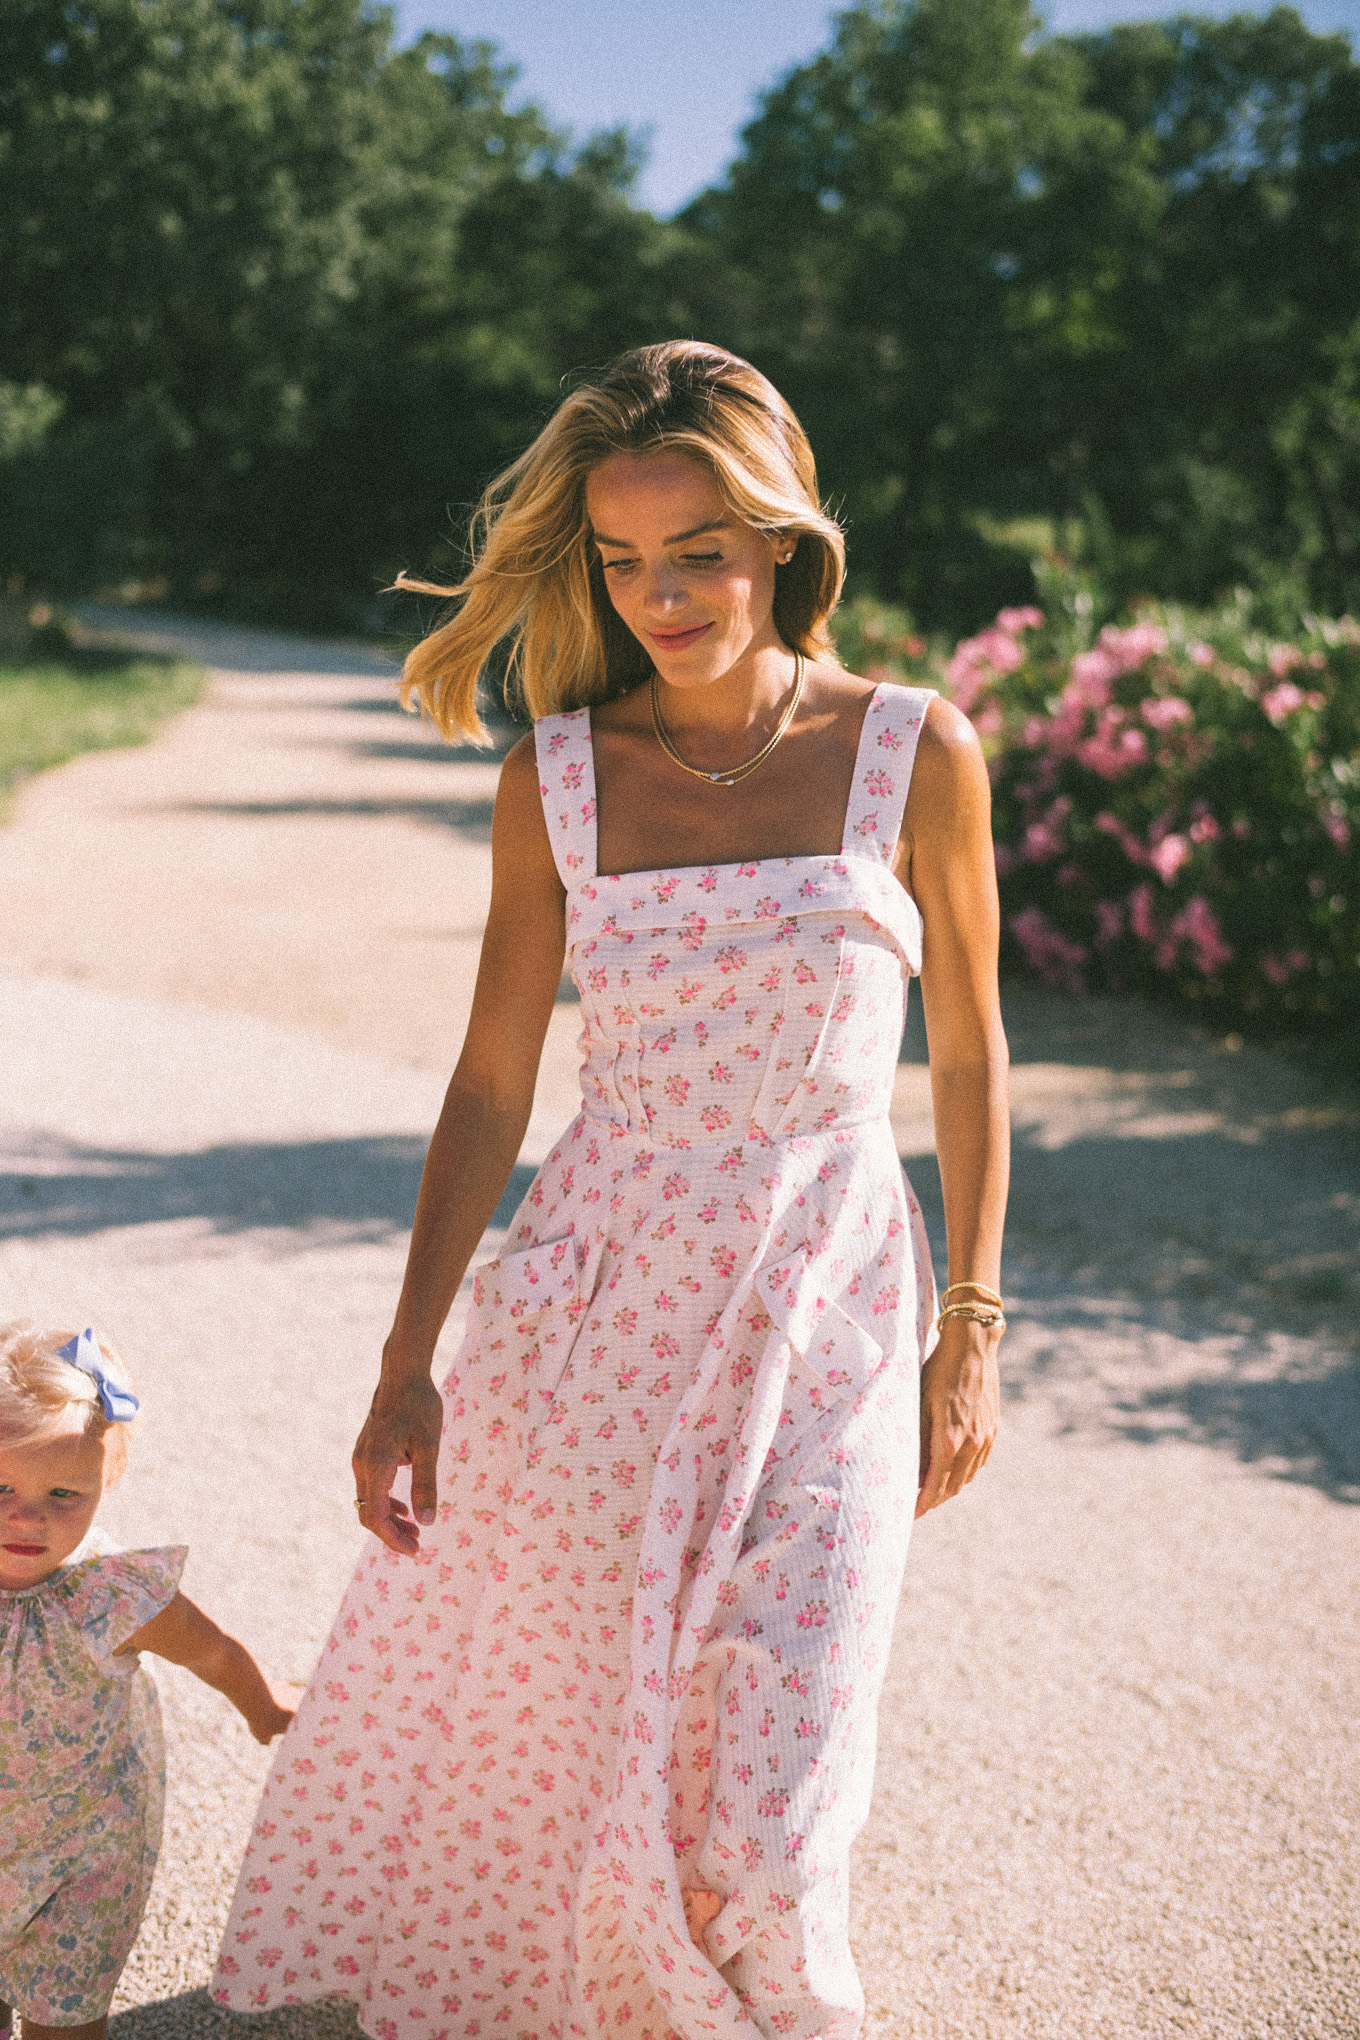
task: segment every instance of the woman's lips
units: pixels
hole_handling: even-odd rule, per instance
[[[3,1547],[6,1552],[13,1556],[35,1557],[44,1555],[45,1547],[41,1545],[19,1544],[9,1543]]]
[[[655,645],[667,651],[681,650],[694,643],[711,627],[711,623],[707,622],[682,631],[674,632],[653,631],[649,633]]]

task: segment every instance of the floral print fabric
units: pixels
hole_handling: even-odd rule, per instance
[[[0,1590],[0,1807],[0,1997],[36,2023],[73,2027],[104,2016],[140,1926],[160,1842],[165,1774],[156,1687],[134,1653],[120,1659],[113,1653],[173,1599],[187,1554],[182,1547],[117,1553],[94,1531],[73,1559],[34,1589]]]
[[[921,1214],[903,1178],[888,1118],[909,974],[920,967],[920,915],[890,870],[927,694],[885,686],[868,705],[841,853],[599,877],[589,712],[544,718],[536,732],[544,806],[567,896],[569,958],[582,1001],[582,1109],[530,1187],[499,1259],[477,1273],[467,1334],[445,1383],[439,1519],[414,1563],[371,1545],[267,1785],[218,1965],[217,2000],[244,2010],[348,1991],[378,2040],[555,2040],[602,2033],[634,2040],[853,2035],[864,2005],[846,1934],[848,1848],[868,1809],[877,1706],[916,1492],[918,1379],[935,1304]],[[685,1929],[682,1888],[704,1886],[722,1900],[701,1953]]]

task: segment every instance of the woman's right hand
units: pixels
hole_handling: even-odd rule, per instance
[[[419,1550],[419,1525],[432,1525],[437,1505],[436,1466],[442,1427],[443,1401],[428,1372],[414,1367],[393,1378],[384,1355],[384,1369],[353,1454],[352,1463],[361,1524],[398,1555],[413,1555]],[[411,1508],[393,1498],[391,1490],[399,1466],[411,1467]]]

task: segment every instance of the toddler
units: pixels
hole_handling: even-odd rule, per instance
[[[110,1352],[89,1329],[76,1336],[13,1325],[0,1329],[0,2040],[10,2035],[12,2008],[23,2020],[23,2040],[103,2040],[111,1998],[141,1922],[160,1842],[164,1770],[156,1689],[137,1659],[141,1649],[186,1667],[233,1702],[261,1744],[281,1734],[290,1719],[250,1655],[178,1591],[184,1547],[121,1552],[92,1524],[101,1499],[126,1467],[128,1431],[139,1405]]]

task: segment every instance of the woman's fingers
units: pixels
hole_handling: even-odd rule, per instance
[[[955,1497],[984,1465],[998,1426],[999,1394],[994,1355],[945,1348],[943,1340],[922,1371],[921,1452],[916,1517]]]
[[[418,1524],[433,1524],[437,1505],[436,1466],[442,1422],[442,1399],[428,1376],[410,1380],[393,1396],[380,1387],[357,1443],[352,1462],[361,1524],[399,1555],[413,1555],[419,1548]],[[391,1494],[392,1486],[402,1464],[412,1468],[411,1507]]]

